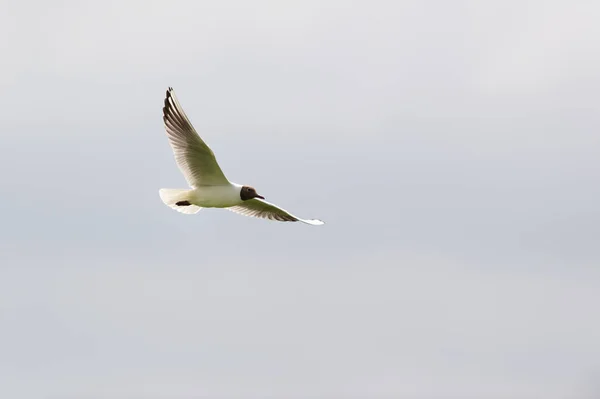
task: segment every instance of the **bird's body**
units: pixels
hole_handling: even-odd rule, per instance
[[[195,214],[202,208],[226,208],[232,211],[243,215],[282,221],[300,221],[308,224],[317,225],[324,224],[319,220],[307,220],[299,218],[281,208],[266,201],[250,186],[237,184],[229,181],[225,176],[217,162],[213,152],[197,133],[174,95],[172,88],[168,88],[164,104],[163,119],[169,141],[174,153],[177,164],[189,183],[191,189],[160,189],[159,194],[164,203],[179,212],[186,214]]]
[[[227,208],[233,206],[242,204],[243,202],[240,196],[240,191],[243,186],[233,183],[227,185],[213,186],[204,186],[191,190],[189,199],[192,204],[203,208]]]

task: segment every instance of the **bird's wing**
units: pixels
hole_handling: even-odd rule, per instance
[[[239,214],[252,217],[262,218],[279,221],[285,221],[294,222],[298,221],[313,225],[322,225],[325,223],[320,220],[315,219],[309,220],[298,218],[287,211],[261,199],[256,198],[245,201],[240,205],[227,208],[232,211]]]
[[[222,185],[229,183],[218,164],[213,152],[205,142],[200,137],[192,125],[175,96],[172,88],[169,88],[166,93],[163,110],[163,119],[167,135],[177,163],[188,183],[192,187]]]

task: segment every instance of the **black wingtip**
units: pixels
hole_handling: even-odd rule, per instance
[[[172,87],[168,87],[168,90],[166,91],[166,95],[164,100],[163,115],[166,116],[172,106],[170,99],[172,99]]]

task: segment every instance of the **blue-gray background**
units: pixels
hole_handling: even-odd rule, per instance
[[[600,244],[600,105],[600,5],[582,1],[236,1],[3,2],[0,17],[1,48],[0,105],[0,396],[8,398],[560,398],[597,398],[600,393]],[[229,179],[254,186],[268,199],[304,217],[325,219],[323,228],[250,219],[222,210],[204,210],[193,217],[179,214],[161,204],[157,189],[185,187],[162,128],[161,109],[165,90],[172,85],[192,121],[215,152]]]

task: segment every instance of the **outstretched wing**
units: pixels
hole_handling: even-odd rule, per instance
[[[236,213],[247,216],[279,221],[283,221],[294,222],[298,221],[313,225],[322,225],[325,223],[320,220],[315,219],[309,220],[299,218],[269,202],[256,198],[245,201],[240,205],[226,208]]]
[[[166,93],[163,110],[163,119],[169,142],[173,150],[176,161],[180,169],[191,187],[225,185],[229,183],[218,164],[213,152],[205,142],[200,137],[185,114],[174,93],[172,88],[169,88]]]

